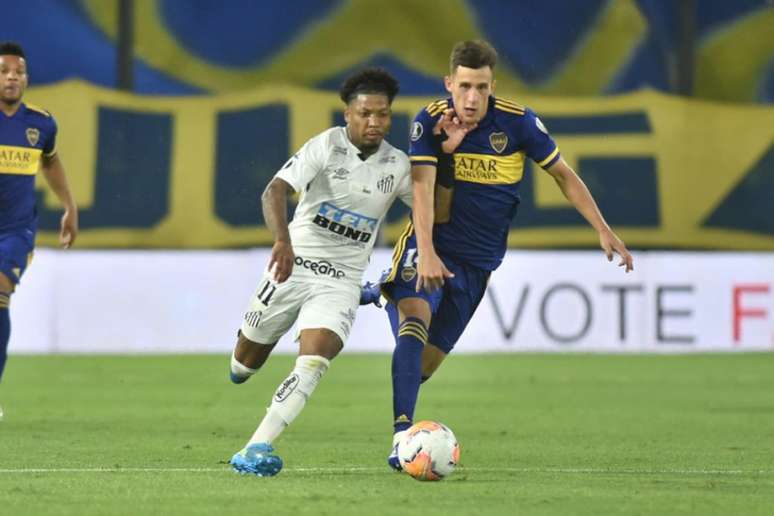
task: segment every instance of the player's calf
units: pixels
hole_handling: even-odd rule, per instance
[[[2,378],[7,356],[7,348],[10,336],[10,318],[9,313],[10,295],[10,291],[7,292],[0,290],[0,378]]]

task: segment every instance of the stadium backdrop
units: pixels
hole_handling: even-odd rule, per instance
[[[277,169],[307,139],[342,119],[342,104],[334,93],[276,85],[247,92],[205,97],[161,97],[129,95],[74,81],[30,89],[27,99],[54,112],[60,126],[58,149],[67,168],[81,213],[80,247],[228,248],[270,244],[271,239],[259,212],[258,195]],[[696,248],[774,250],[774,222],[770,203],[774,185],[774,107],[687,100],[651,91],[598,99],[513,96],[502,90],[502,95],[534,107],[558,142],[563,155],[587,182],[610,223],[622,232],[630,246],[637,248]],[[595,247],[595,235],[561,195],[549,176],[530,164],[522,194],[522,203],[508,243],[517,247]],[[412,116],[434,98],[402,96],[395,102],[391,142],[405,149]],[[52,193],[40,186],[41,245],[54,245],[60,212]],[[383,236],[384,243],[395,241],[405,220],[406,210],[398,206],[390,212]]]

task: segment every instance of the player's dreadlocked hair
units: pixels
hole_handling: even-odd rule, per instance
[[[497,61],[497,52],[487,41],[479,40],[466,41],[458,42],[452,50],[450,58],[450,71],[453,75],[458,66],[477,69],[489,66],[493,72]]]
[[[388,72],[382,68],[371,67],[373,68],[366,68],[345,80],[340,89],[340,97],[347,105],[357,94],[378,94],[387,95],[390,105],[399,90],[399,82]]]
[[[20,57],[26,60],[26,57],[23,48],[18,43],[10,41],[7,41],[0,43],[0,55],[11,55]]]

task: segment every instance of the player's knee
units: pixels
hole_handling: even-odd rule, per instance
[[[336,357],[343,348],[343,337],[328,328],[310,328],[301,331],[299,337],[299,352],[300,356],[319,356],[329,361]]]
[[[9,296],[13,293],[15,289],[15,285],[13,281],[4,273],[0,271],[0,292]]]
[[[429,327],[432,315],[432,312],[429,304],[425,299],[417,297],[410,297],[399,300],[397,306],[400,317],[405,320],[405,319],[412,318],[421,320],[426,327]]]

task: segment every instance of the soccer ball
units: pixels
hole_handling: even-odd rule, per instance
[[[459,461],[460,455],[460,447],[452,431],[441,423],[430,421],[421,421],[410,427],[403,435],[398,445],[398,457],[403,470],[417,480],[427,480],[431,481],[440,480],[453,472]]]

